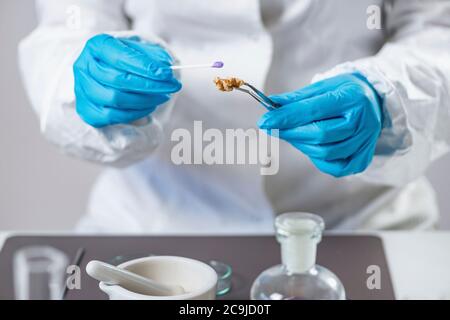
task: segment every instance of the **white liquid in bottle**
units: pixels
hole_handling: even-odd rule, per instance
[[[343,285],[334,273],[325,268],[315,264],[316,258],[317,245],[320,241],[324,227],[324,223],[322,218],[316,215],[307,213],[286,213],[277,217],[275,221],[275,226],[277,234],[277,239],[281,245],[281,256],[282,264],[270,268],[260,274],[253,284],[251,291],[251,298],[257,300],[284,300],[303,299],[314,300],[318,299],[337,300],[341,300],[345,299],[345,291]]]

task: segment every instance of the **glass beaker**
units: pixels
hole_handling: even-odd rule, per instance
[[[57,300],[61,299],[65,284],[66,269],[68,265],[68,260],[66,254],[55,248],[48,246],[29,246],[20,249],[16,252],[13,259],[14,281],[15,297],[19,300]]]

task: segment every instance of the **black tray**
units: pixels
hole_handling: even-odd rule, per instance
[[[98,289],[98,282],[90,278],[84,271],[87,262],[93,259],[111,262],[114,257],[122,254],[125,260],[152,254],[161,255],[172,255],[183,256],[205,261],[216,260],[225,262],[233,267],[232,290],[220,299],[249,299],[250,286],[259,273],[271,266],[280,263],[279,245],[273,237],[262,236],[186,237],[160,236],[15,236],[7,239],[0,254],[0,299],[14,299],[12,258],[15,251],[23,246],[34,245],[49,245],[66,252],[72,260],[80,246],[85,248],[85,254],[80,264],[82,269],[81,290],[69,290],[65,299],[107,299],[107,295]],[[333,271],[341,280],[346,288],[347,299],[395,299],[394,294],[381,239],[375,236],[369,236],[325,235],[318,248],[318,264],[326,267]],[[367,280],[369,276],[367,269],[371,264],[379,267],[381,271],[381,289],[367,289]]]

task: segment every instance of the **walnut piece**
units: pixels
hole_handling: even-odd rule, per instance
[[[244,84],[245,82],[242,80],[238,78],[234,77],[227,78],[223,78],[215,77],[214,82],[219,91],[229,92],[233,90],[234,88],[238,88]]]

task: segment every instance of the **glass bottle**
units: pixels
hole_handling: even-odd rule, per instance
[[[275,221],[276,237],[281,246],[281,256],[282,264],[271,267],[260,274],[255,280],[251,289],[251,298],[255,300],[345,300],[345,291],[341,282],[334,273],[324,267],[316,265],[316,256],[317,244],[321,241],[322,233],[324,229],[324,222],[322,218],[316,215],[307,213],[286,213],[277,217]]]

